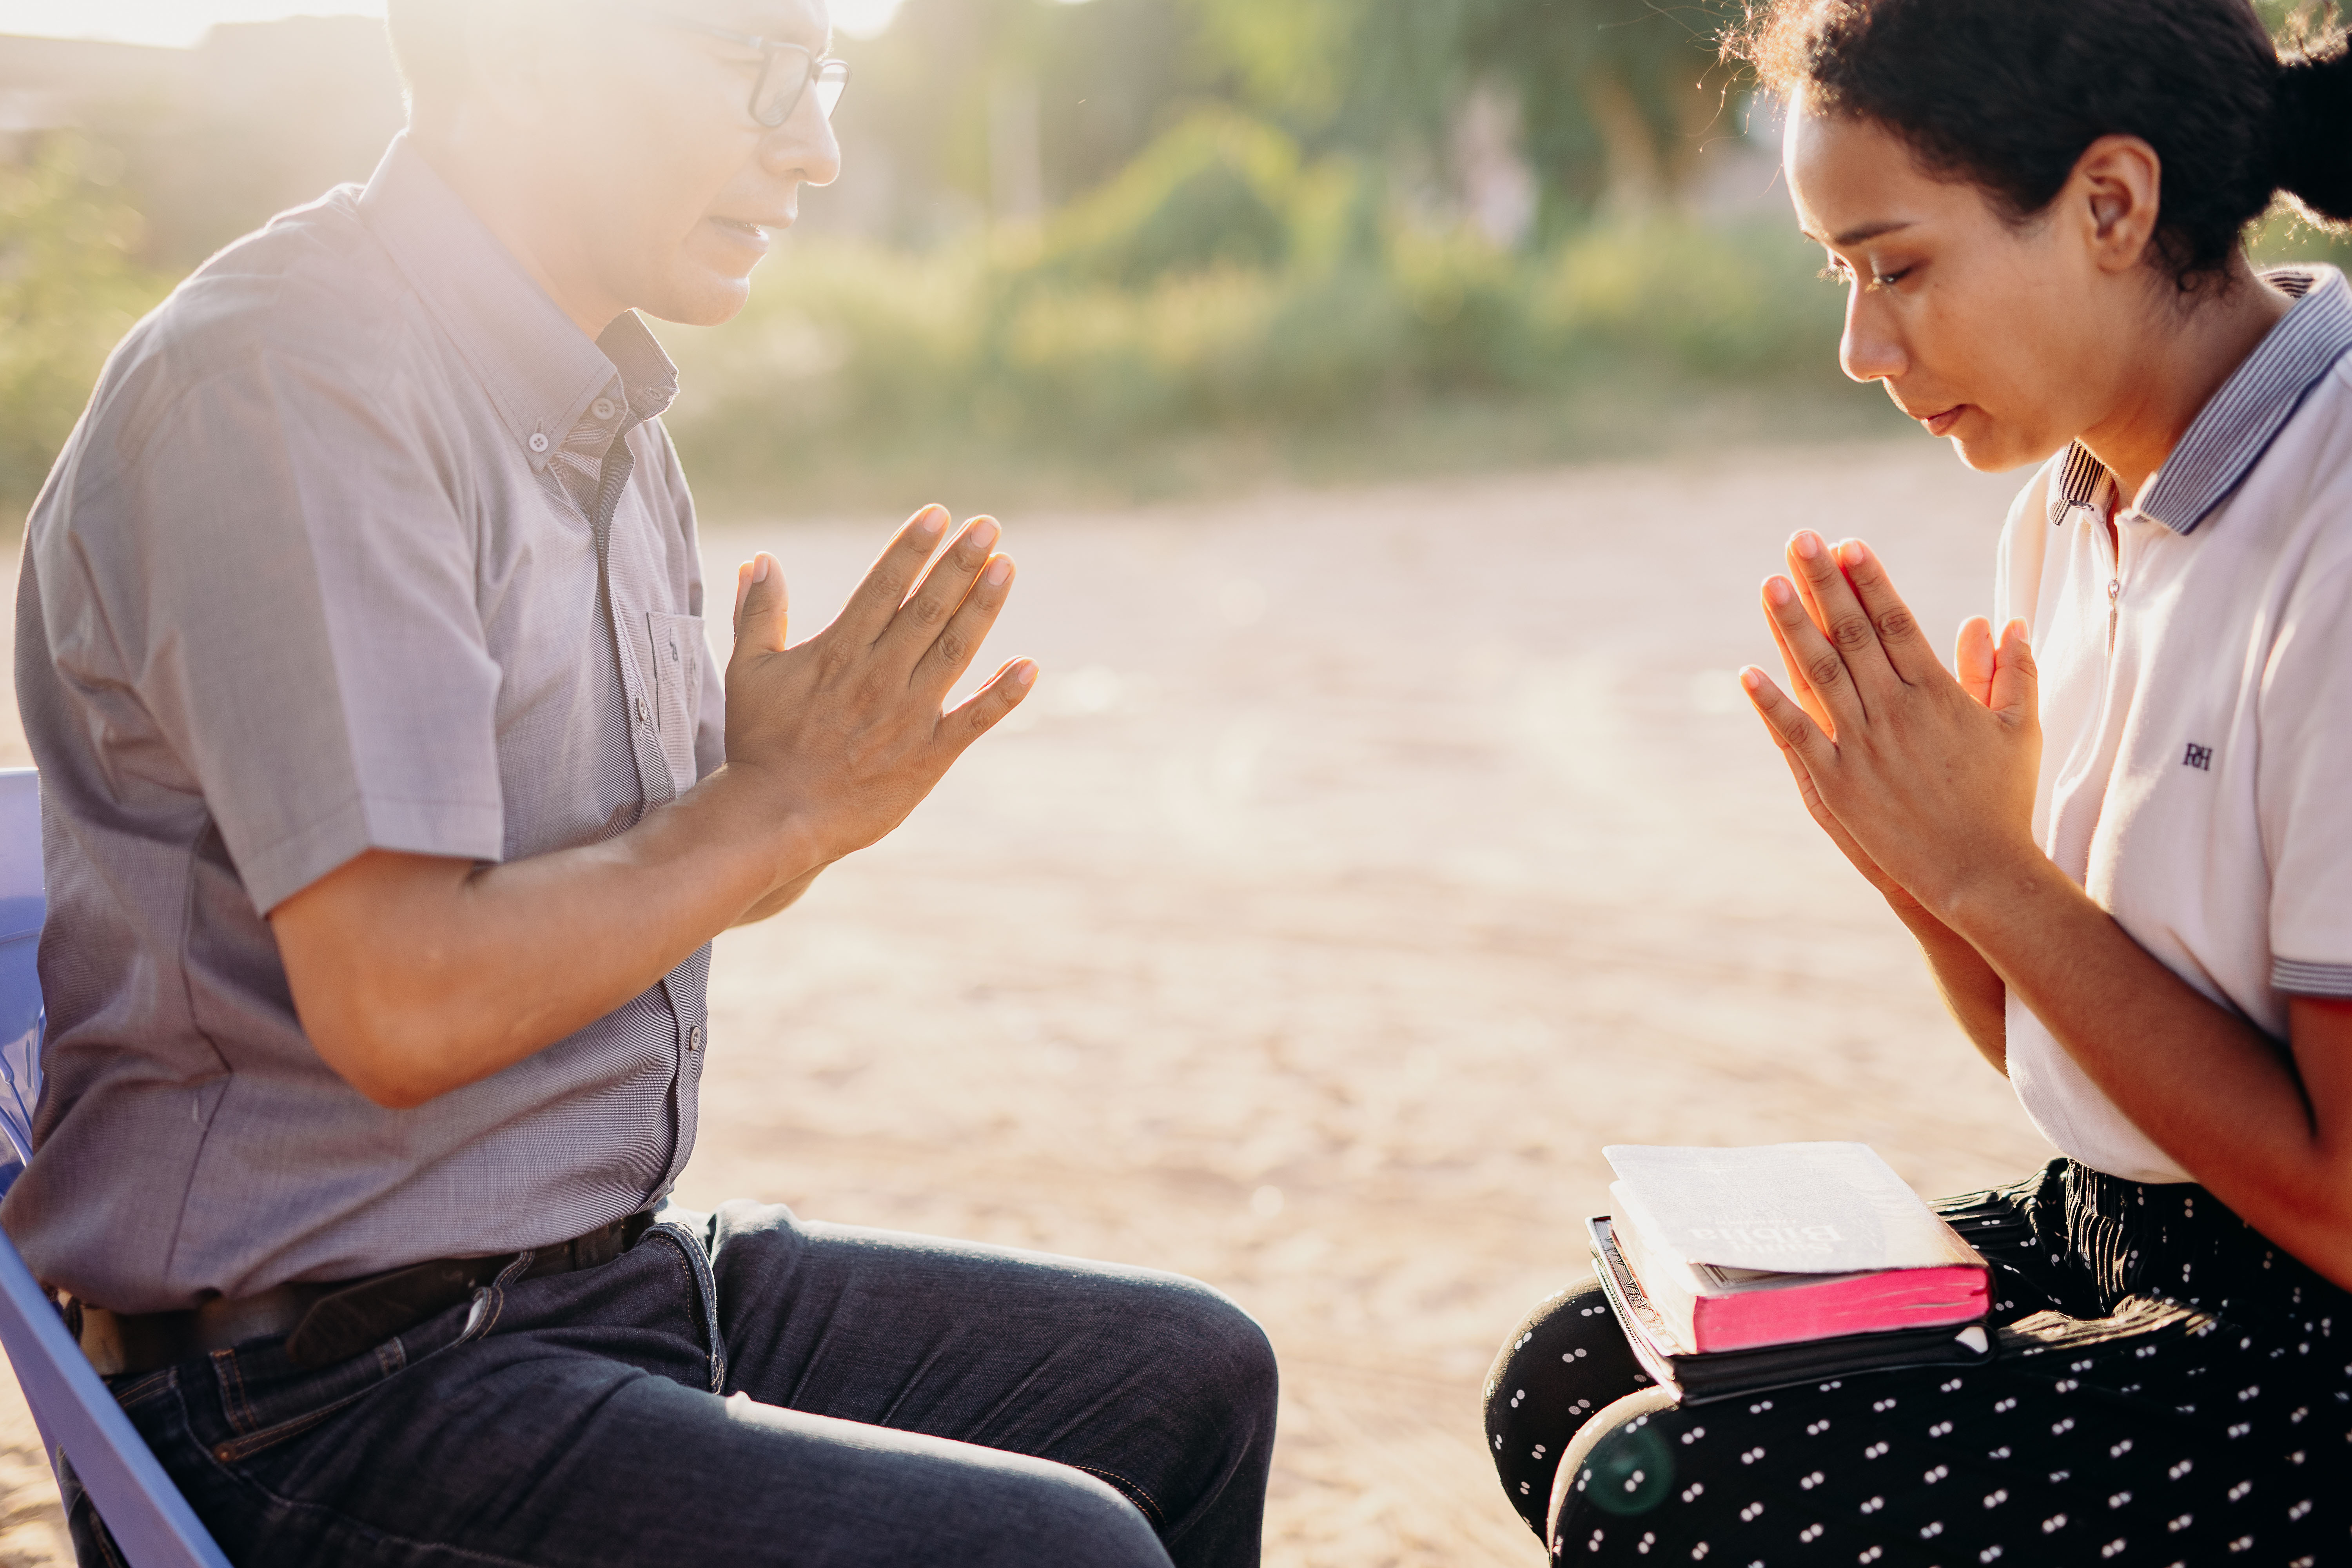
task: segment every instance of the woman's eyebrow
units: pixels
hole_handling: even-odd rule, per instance
[[[1802,230],[1806,237],[1815,242],[1836,247],[1843,247],[1863,243],[1913,226],[1916,220],[1891,220],[1857,226],[1826,240],[1809,230]]]

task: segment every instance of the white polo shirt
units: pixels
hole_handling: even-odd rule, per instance
[[[2114,547],[2104,521],[2115,487],[2104,466],[2078,445],[2054,458],[2018,498],[2002,535],[1996,582],[1997,626],[2025,617],[2038,664],[2044,744],[2032,824],[2038,843],[2141,945],[2204,995],[2284,1042],[2291,994],[2352,998],[2352,289],[2336,269],[2313,266],[2267,275],[2298,301],[2192,422],[2138,508],[2117,511]],[[2084,1164],[2124,1179],[2168,1184],[2195,1179],[2129,1121],[2013,994],[2006,1012],[2009,1074],[2030,1118],[2057,1148]]]

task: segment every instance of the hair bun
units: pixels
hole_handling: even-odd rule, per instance
[[[2344,37],[2338,34],[2316,50],[2284,59],[2274,89],[2273,132],[2273,183],[2319,216],[2340,222],[2352,220],[2352,52],[2347,52]]]

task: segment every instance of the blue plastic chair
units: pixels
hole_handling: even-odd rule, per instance
[[[5,1233],[0,1233],[0,1339],[38,1426],[52,1466],[68,1459],[131,1568],[229,1568],[229,1564],[68,1332],[60,1315]],[[0,1129],[8,1147],[0,1150],[0,1193],[4,1193],[31,1158],[31,1116],[40,1085],[39,1053],[44,1019],[35,958],[45,910],[37,773],[32,770],[0,770]]]

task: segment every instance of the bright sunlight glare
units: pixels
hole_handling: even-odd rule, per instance
[[[215,24],[268,21],[292,16],[342,15],[383,16],[383,0],[0,0],[0,35],[42,35],[173,47],[192,47]],[[841,34],[868,38],[883,31],[897,10],[900,0],[831,0],[834,21]]]

